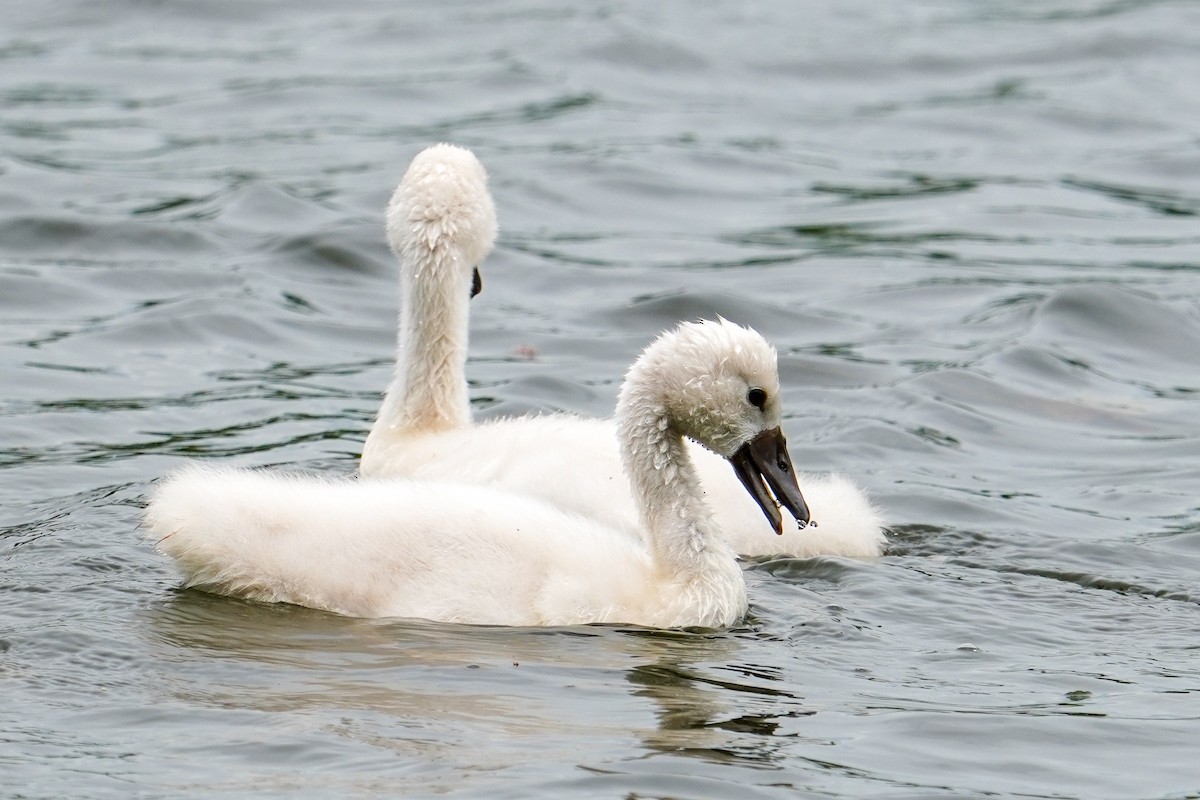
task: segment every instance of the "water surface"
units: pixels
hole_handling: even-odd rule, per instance
[[[372,796],[733,798],[1200,797],[1194,745],[1200,733],[1200,413],[1200,94],[1200,8],[1186,2],[656,3],[354,3],[16,2],[0,28],[0,702],[0,794],[17,797]],[[190,457],[350,474],[392,366],[397,274],[382,238],[382,206],[413,154],[439,139],[471,146],[489,168],[503,228],[472,315],[471,393],[477,417],[552,409],[607,415],[625,366],[662,328],[715,313],[757,327],[779,347],[792,457],[810,471],[844,471],[868,490],[889,518],[890,553],[876,561],[771,559],[745,564],[752,615],[731,632],[653,632],[617,626],[536,631],[355,620],[180,591],[169,565],[139,540],[139,510],[153,480]]]

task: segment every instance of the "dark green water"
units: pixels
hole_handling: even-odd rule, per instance
[[[9,2],[0,33],[0,796],[65,797],[1160,798],[1200,798],[1200,167],[1200,6],[1189,2],[1007,2],[533,3]],[[757,327],[780,348],[793,459],[811,471],[842,470],[867,488],[890,519],[891,552],[877,562],[777,560],[746,565],[752,615],[743,628],[707,636],[601,627],[537,632],[353,620],[178,591],[170,566],[139,542],[139,509],[150,482],[188,457],[349,473],[391,370],[397,275],[382,238],[382,206],[413,153],[439,139],[471,146],[490,169],[503,232],[473,311],[471,386],[478,416],[552,408],[607,415],[624,369],[644,344],[677,320],[719,314]]]

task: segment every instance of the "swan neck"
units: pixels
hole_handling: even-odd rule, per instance
[[[624,414],[620,420],[622,457],[649,544],[661,566],[677,572],[691,574],[714,557],[722,561],[731,561],[731,553],[721,540],[712,521],[712,515],[704,502],[700,481],[682,436],[670,426],[664,412],[656,413],[652,408],[647,414]]]
[[[392,433],[432,432],[464,427],[470,424],[470,410],[465,375],[469,331],[467,306],[470,288],[462,278],[471,271],[458,262],[463,256],[453,250],[407,248],[401,254],[401,295],[398,325],[396,370],[381,411],[379,423]]]

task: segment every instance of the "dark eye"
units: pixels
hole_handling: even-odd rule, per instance
[[[767,394],[763,389],[756,387],[749,389],[747,395],[747,399],[750,404],[760,409],[764,407],[767,399]]]

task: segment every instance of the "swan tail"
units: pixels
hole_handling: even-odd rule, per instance
[[[228,596],[267,602],[286,602],[354,616],[374,616],[373,610],[355,590],[356,583],[337,579],[346,555],[336,530],[328,530],[321,519],[311,513],[312,480],[196,464],[184,467],[162,480],[152,495],[145,516],[146,537],[162,553],[170,557],[183,578],[182,585]]]

